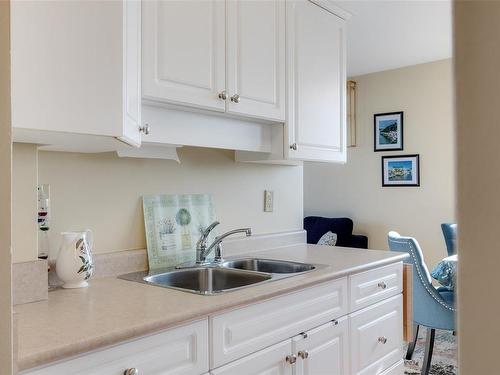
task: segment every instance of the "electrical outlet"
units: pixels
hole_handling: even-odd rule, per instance
[[[274,195],[273,191],[269,190],[265,190],[264,195],[264,212],[273,212],[274,196]]]

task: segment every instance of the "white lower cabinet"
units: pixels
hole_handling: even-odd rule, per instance
[[[295,336],[300,333],[318,326],[347,314],[347,278],[342,278],[337,280],[331,281],[300,291],[215,316],[210,318],[212,342],[211,349],[212,354],[211,358],[213,367],[218,367],[264,348]]]
[[[245,375],[284,375],[288,374],[299,375],[345,375],[349,373],[349,344],[348,340],[349,328],[348,316],[333,320],[318,327],[302,333],[293,338],[278,343],[213,370],[210,374],[217,375],[230,375],[234,374]]]
[[[260,374],[271,375],[293,375],[293,364],[289,363],[294,361],[296,357],[292,357],[292,345],[291,340],[287,340],[269,347],[247,356],[239,360],[230,363],[217,369],[211,371],[211,375],[232,375],[236,374],[241,375],[256,375]]]
[[[379,375],[400,375],[405,374],[404,363],[404,362],[402,359],[394,365],[389,368]]]
[[[356,311],[398,294],[402,293],[403,283],[403,274],[401,262],[385,266],[352,275],[349,280],[350,296],[350,312]]]
[[[208,351],[208,323],[206,319],[187,325],[171,329],[167,331],[142,338],[88,354],[46,367],[24,373],[31,375],[123,375],[128,370],[134,375],[133,369],[136,369],[138,375],[197,375],[205,373],[209,370]]]
[[[364,309],[351,314],[350,319],[351,359],[351,369],[353,374],[366,375],[380,374],[403,358],[402,357],[403,324],[402,317],[402,312],[403,306],[402,299],[402,295],[398,295]]]
[[[293,353],[297,356],[296,365],[296,375],[344,375],[349,373],[349,343],[348,339],[349,331],[349,324],[348,317],[343,317],[306,332],[294,338],[293,339]]]
[[[298,291],[212,316],[190,324],[107,348],[44,367],[23,372],[30,375],[123,375],[127,369],[137,369],[139,375],[348,375],[394,375],[402,373],[402,341],[403,309],[398,276],[402,268],[402,262],[326,282]],[[371,287],[383,283],[388,284],[387,288]],[[372,302],[369,306],[359,309],[367,301]]]

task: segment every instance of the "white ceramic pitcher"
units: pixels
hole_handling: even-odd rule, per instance
[[[62,237],[62,241],[56,263],[56,271],[57,275],[64,283],[63,288],[82,288],[88,286],[87,280],[92,276],[94,267],[92,257],[93,236],[90,230],[85,231],[65,232],[61,233]]]

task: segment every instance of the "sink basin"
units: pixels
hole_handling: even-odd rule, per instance
[[[272,275],[254,272],[247,272],[235,269],[214,267],[203,267],[199,268],[192,268],[173,271],[147,276],[143,278],[144,282],[164,287],[167,287],[200,294],[209,295],[223,292],[269,280],[272,278]]]
[[[119,276],[119,278],[127,280],[204,295],[215,295],[223,292],[227,292],[258,284],[300,275],[298,274],[327,266],[309,264],[280,260],[253,258],[238,258],[236,259],[227,259],[221,264],[180,269],[168,268],[150,273],[142,271]]]
[[[251,258],[246,258],[242,259],[228,260],[221,265],[224,267],[238,269],[242,270],[262,272],[267,273],[282,274],[299,273],[313,270],[317,267],[313,265],[288,261],[265,259]]]

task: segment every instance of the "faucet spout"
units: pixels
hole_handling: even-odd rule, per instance
[[[235,229],[227,232],[221,235],[216,237],[214,241],[208,248],[204,249],[200,252],[200,260],[205,261],[207,256],[210,254],[213,249],[215,249],[215,262],[221,262],[223,257],[222,256],[222,241],[229,236],[240,233],[244,233],[247,237],[252,235],[252,231],[251,228],[241,228],[239,229]]]

